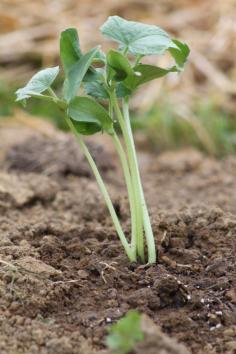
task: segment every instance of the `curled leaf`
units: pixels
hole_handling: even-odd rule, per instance
[[[81,50],[80,47],[79,39],[77,30],[74,28],[68,28],[61,33],[60,42],[60,56],[62,64],[64,69],[65,75],[68,75],[69,71],[71,70],[75,63],[77,63],[83,55]]]
[[[76,95],[87,72],[93,61],[93,60],[97,53],[98,49],[98,47],[96,47],[85,54],[75,63],[68,73],[64,85],[64,97],[66,100],[68,102],[73,99]]]
[[[98,103],[93,99],[89,97],[77,97],[79,96],[73,98],[71,102],[69,103],[67,113],[70,118],[78,123],[82,123],[83,131],[81,134],[88,135],[93,134],[98,131],[104,131],[110,134],[113,132],[113,123],[112,119],[102,105]]]
[[[114,50],[110,50],[107,55],[107,63],[110,68],[112,68],[113,72],[114,72],[113,77],[116,81],[122,81],[130,75],[133,75],[134,73],[132,68],[127,57],[118,51]]]
[[[182,70],[185,64],[190,53],[190,50],[187,44],[183,43],[176,39],[171,40],[173,41],[176,46],[176,48],[169,48],[169,51],[172,56],[175,60],[177,66],[179,70]]]
[[[21,88],[16,91],[17,98],[16,101],[19,101],[24,100],[32,96],[38,96],[43,92],[49,88],[56,78],[59,72],[59,66],[55,67],[44,69],[35,74],[30,80],[25,87]]]

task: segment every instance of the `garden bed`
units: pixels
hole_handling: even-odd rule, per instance
[[[89,168],[80,153],[77,145],[72,138],[61,133],[48,137],[29,129],[1,129],[0,138],[2,152],[0,158],[0,229],[1,233],[0,248],[0,350],[1,354],[50,354],[89,354],[105,349],[104,342],[107,326],[120,318],[131,308],[146,314],[169,336],[184,344],[190,353],[208,354],[221,353],[233,354],[236,350],[236,274],[235,270],[236,222],[236,157],[229,157],[220,162],[203,156],[198,152],[190,150],[163,154],[158,156],[140,152],[139,156],[147,200],[151,208],[151,215],[159,253],[159,263],[155,266],[147,267],[129,263],[112,226],[110,219]],[[92,143],[93,154],[111,192],[116,209],[128,234],[130,229],[127,205],[121,174],[108,141],[104,151],[98,143]],[[156,348],[145,348],[146,354],[160,353],[160,342],[156,341]],[[183,353],[177,349],[174,353]]]

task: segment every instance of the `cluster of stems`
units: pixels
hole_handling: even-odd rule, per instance
[[[156,251],[153,233],[149,215],[144,195],[139,169],[138,163],[129,114],[129,101],[128,97],[122,99],[122,109],[117,98],[115,91],[110,93],[109,106],[109,112],[111,117],[118,122],[123,136],[124,147],[121,141],[115,130],[111,135],[117,152],[119,156],[123,171],[128,194],[128,198],[130,207],[131,227],[131,237],[130,242],[125,235],[109,194],[97,166],[82,137],[77,131],[69,117],[65,114],[65,119],[70,129],[76,137],[81,149],[87,160],[92,170],[111,216],[114,226],[127,255],[131,262],[135,262],[139,260],[143,263],[147,262],[151,264],[156,263]],[[63,108],[63,102],[57,98],[51,88],[49,91],[54,98],[56,103]],[[147,244],[147,252],[145,252],[146,246]]]

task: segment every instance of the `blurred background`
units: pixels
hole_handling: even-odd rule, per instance
[[[53,66],[59,64],[59,36],[61,31],[68,27],[77,27],[80,33],[81,43],[84,50],[99,43],[106,49],[108,45],[99,32],[99,28],[109,15],[118,15],[130,20],[159,25],[173,36],[187,42],[191,49],[191,55],[185,70],[181,75],[171,74],[166,78],[157,80],[141,89],[132,100],[132,108],[133,124],[139,144],[155,152],[192,146],[196,147],[211,155],[220,157],[236,152],[236,7],[236,0],[77,0],[0,0],[0,126],[12,124],[16,121],[21,124],[30,124],[32,116],[38,116],[51,121],[61,129],[65,129],[60,112],[52,105],[33,101],[24,109],[15,102],[14,91],[25,83],[39,68]],[[164,57],[160,59],[162,65],[168,65],[168,58]],[[61,84],[59,78],[56,85]]]

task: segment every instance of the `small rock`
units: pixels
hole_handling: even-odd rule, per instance
[[[0,247],[7,246],[13,245],[12,244],[12,243],[8,237],[6,235],[2,234],[1,233],[0,243]]]
[[[13,301],[15,302],[12,302],[9,308],[11,311],[17,311],[20,307],[21,306],[19,302]]]
[[[236,304],[236,291],[233,289],[231,289],[227,291],[225,295],[226,299]]]
[[[16,324],[19,325],[23,325],[24,324],[25,318],[21,316],[16,316]]]
[[[168,257],[166,256],[162,256],[161,259],[162,262],[168,266],[174,269],[175,269],[177,265],[176,262],[177,261],[172,260]]]
[[[175,306],[183,306],[187,301],[187,295],[188,295],[186,290],[183,286],[175,277],[170,276],[165,278],[159,279],[154,282],[153,289],[157,294],[159,297],[161,301],[161,306],[164,307],[169,306],[175,304]]]
[[[17,266],[33,274],[34,273],[37,275],[41,275],[47,277],[47,278],[54,277],[55,277],[61,274],[62,272],[43,262],[42,261],[29,256],[27,256],[18,260],[15,264]]]
[[[236,341],[230,341],[226,343],[227,348],[230,352],[230,354],[232,353],[232,354],[236,352]]]
[[[225,329],[223,334],[225,338],[226,337],[232,337],[236,336],[236,326],[232,326],[229,328]]]
[[[79,278],[83,279],[87,279],[89,276],[88,272],[87,272],[84,270],[79,270],[78,273]]]
[[[218,322],[219,324],[219,320],[218,316],[217,316],[214,314],[208,314],[208,322],[210,326],[217,326]]]

